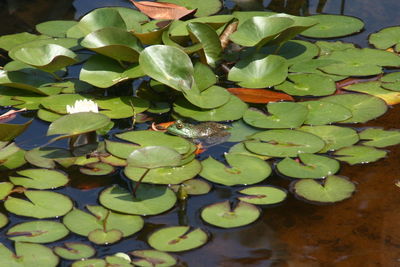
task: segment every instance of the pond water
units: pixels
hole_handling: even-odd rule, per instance
[[[340,175],[349,177],[357,183],[357,192],[351,199],[332,205],[321,206],[308,204],[290,196],[283,204],[263,209],[262,218],[249,226],[226,230],[204,225],[199,216],[199,208],[226,199],[233,193],[223,186],[215,186],[211,194],[189,199],[186,218],[176,210],[146,219],[145,230],[112,246],[95,246],[98,258],[122,251],[129,251],[148,248],[146,241],[147,235],[154,230],[165,225],[178,225],[180,220],[186,219],[190,225],[204,227],[212,232],[211,242],[199,249],[178,254],[182,266],[336,266],[400,266],[400,229],[398,225],[400,218],[400,188],[394,184],[400,179],[400,148],[396,146],[387,148],[390,152],[387,157],[375,163],[352,166],[342,163]],[[362,47],[366,47],[368,34],[388,26],[400,25],[400,2],[396,0],[385,0],[381,1],[363,0],[342,1],[334,0],[309,1],[305,0],[273,0],[264,2],[264,6],[273,11],[299,15],[322,13],[351,15],[362,19],[366,25],[364,31],[357,35],[338,39],[343,41],[356,43]],[[8,21],[0,26],[0,35],[23,31],[30,31],[37,23],[52,19],[76,19],[95,8],[105,6],[132,6],[128,1],[118,0],[104,0],[16,1],[0,4],[3,21]],[[70,195],[79,209],[88,204],[96,204],[98,193],[111,183],[121,183],[118,174],[100,179],[82,175],[77,172],[68,173],[72,180],[70,186],[55,191]],[[30,129],[17,139],[17,143],[28,149],[47,142],[44,138],[48,124],[36,119]],[[357,125],[357,129],[373,126],[387,129],[400,128],[400,105],[392,108],[383,116],[366,124]],[[287,187],[290,181],[277,177],[269,177],[268,183]],[[217,147],[209,150],[201,158],[211,155],[220,157],[224,147]],[[4,237],[6,229],[0,232],[0,241],[11,247],[11,242]],[[26,220],[21,217],[11,215],[12,225]],[[30,113],[18,117],[17,122],[26,121]],[[86,238],[74,236],[72,240],[86,242]],[[61,244],[65,241],[51,243],[51,246]],[[65,261],[60,266],[68,266],[70,262]],[[234,5],[230,2],[226,2],[228,8]],[[1,206],[0,211],[6,211]]]

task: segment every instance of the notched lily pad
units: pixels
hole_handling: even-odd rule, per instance
[[[171,188],[172,189],[176,192],[178,192],[180,188],[181,187],[184,192],[189,195],[199,195],[206,194],[211,190],[212,186],[208,183],[200,179],[192,179],[185,181],[179,185],[172,185]]]
[[[102,229],[98,229],[91,231],[88,236],[88,239],[92,242],[96,244],[105,244],[105,245],[114,243],[118,241],[122,238],[123,235],[121,231],[114,229],[108,231],[100,230]]]
[[[395,27],[391,27],[385,28],[377,32],[370,35],[369,38],[369,42],[377,48],[379,49],[383,49],[385,50],[391,47],[394,47],[395,52],[400,52],[400,26],[393,26]]]
[[[56,241],[61,239],[68,235],[69,231],[64,225],[58,222],[52,221],[37,220],[37,221],[26,222],[15,225],[8,230],[6,234],[8,238],[14,241],[26,242],[35,243],[48,243]]]
[[[233,228],[242,226],[247,225],[257,220],[261,213],[259,208],[258,208],[252,204],[240,201],[236,206],[232,208],[228,200],[227,201],[221,202],[204,207],[201,213],[201,218],[209,224],[223,228]]]
[[[350,164],[350,165],[359,164],[363,164],[377,161],[378,160],[385,157],[388,153],[386,151],[367,146],[358,145],[356,146],[351,146],[343,148],[335,152],[334,155],[338,160],[346,162]]]
[[[82,259],[89,258],[95,255],[96,252],[94,248],[89,245],[83,243],[73,242],[65,242],[63,247],[61,246],[57,246],[53,248],[55,254],[64,259],[71,260],[78,260]]]
[[[185,251],[197,248],[203,245],[208,241],[208,237],[207,233],[200,228],[192,229],[188,226],[173,226],[160,229],[150,235],[148,239],[148,242],[151,247],[160,251],[175,252]]]
[[[115,171],[114,167],[109,164],[101,162],[94,162],[96,163],[92,163],[84,165],[84,167],[82,167],[79,169],[81,173],[88,175],[92,175],[99,176],[108,175],[114,172]]]
[[[165,252],[154,250],[136,250],[130,253],[130,254],[137,258],[132,259],[132,263],[136,266],[140,266],[145,267],[149,266],[160,267],[165,267],[174,266],[177,262],[176,258],[173,256]]]
[[[360,132],[359,135],[361,140],[368,140],[361,143],[364,145],[368,146],[372,146],[380,148],[384,147],[389,146],[395,145],[400,143],[400,130],[388,130],[369,128]]]
[[[13,184],[22,186],[26,188],[43,189],[52,189],[66,185],[69,181],[68,176],[64,173],[60,171],[45,169],[27,169],[16,172],[17,174],[22,176],[10,176],[10,180]]]
[[[255,186],[251,187],[248,187],[242,190],[238,191],[238,192],[247,196],[242,196],[237,198],[241,201],[246,202],[251,204],[260,205],[267,205],[276,204],[282,202],[286,199],[287,195],[286,190],[277,187],[271,186]]]

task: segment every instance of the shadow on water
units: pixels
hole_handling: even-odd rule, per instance
[[[372,164],[351,166],[343,164],[340,174],[348,177],[358,184],[358,190],[353,198],[334,205],[318,206],[305,203],[291,197],[282,205],[265,208],[261,219],[249,226],[230,230],[221,229],[204,224],[199,217],[200,209],[206,205],[232,197],[232,191],[222,186],[215,186],[213,191],[205,196],[194,197],[189,200],[186,214],[189,224],[194,227],[201,226],[212,232],[211,242],[200,249],[178,254],[182,266],[301,266],[400,266],[400,229],[398,225],[400,218],[400,188],[394,184],[400,179],[400,147],[391,147],[389,157]],[[358,35],[339,39],[348,42],[354,42],[363,47],[367,46],[367,38],[369,34],[384,27],[400,24],[398,13],[400,9],[400,0],[384,0],[380,1],[364,0],[345,1],[333,0],[308,1],[303,0],[273,0],[271,1],[255,1],[259,8],[261,2],[272,11],[301,15],[320,13],[341,14],[359,17],[367,24],[363,32]],[[0,35],[24,31],[33,32],[35,24],[52,19],[70,19],[77,18],[94,8],[102,6],[132,6],[128,1],[118,0],[103,0],[99,1],[83,0],[61,0],[57,1],[37,0],[8,0],[0,2],[0,15],[5,22],[0,25]],[[72,181],[69,187],[58,190],[76,200],[76,207],[81,208],[88,204],[96,205],[97,196],[106,184],[115,183],[125,184],[116,175],[108,177],[90,177],[73,170],[70,174]],[[158,216],[147,218],[145,227],[143,231],[112,246],[95,246],[98,257],[122,251],[129,251],[148,248],[145,241],[149,233],[167,224],[179,224],[178,207],[170,212]],[[27,142],[26,149],[45,143],[46,123],[36,120],[29,131],[19,138],[21,143]],[[400,128],[400,104],[380,118],[357,127],[382,127],[386,129]],[[211,155],[220,159],[229,144],[224,144],[219,148],[214,147],[201,157]],[[287,185],[289,181],[274,177],[269,177],[268,184]],[[25,220],[20,217],[11,215],[12,225]],[[11,247],[11,241],[5,240],[3,231],[0,240]],[[64,241],[50,243],[50,246],[59,245]],[[75,237],[74,241],[86,241],[81,237]],[[233,2],[227,2],[227,6],[233,7]],[[61,266],[68,266],[71,262],[65,262]],[[2,205],[0,211],[5,212]]]

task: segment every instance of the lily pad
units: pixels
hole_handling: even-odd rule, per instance
[[[9,250],[4,244],[0,243],[0,266],[5,266],[20,267],[31,266],[52,267],[56,267],[59,262],[59,258],[55,255],[53,253],[51,249],[42,245],[22,242],[15,242],[15,253]]]
[[[261,159],[264,160],[270,159],[271,157],[254,153],[246,149],[245,145],[242,141],[241,143],[238,143],[230,148],[229,153],[232,154],[239,154],[243,155],[256,157]]]
[[[114,119],[128,118],[132,117],[136,114],[141,113],[145,111],[149,108],[150,104],[147,100],[141,98],[129,96],[121,96],[119,97],[109,97],[99,98],[95,100],[101,110],[100,109],[100,113],[108,116],[109,118]]]
[[[12,71],[0,70],[0,84],[6,86],[14,88],[22,89],[26,91],[36,93],[40,95],[49,95],[53,94],[52,90],[48,91],[46,87],[41,87],[47,84],[54,82],[54,79],[46,73],[42,71],[38,70],[28,73],[21,71]]]
[[[319,54],[320,56],[324,56],[329,55],[334,51],[344,50],[350,48],[356,48],[356,46],[352,43],[347,43],[340,41],[330,42],[332,41],[318,41],[314,43],[320,48],[320,52]]]
[[[233,209],[228,200],[226,201],[217,203],[204,207],[201,213],[201,218],[209,224],[223,228],[233,228],[242,226],[247,225],[257,220],[261,213],[261,211],[257,207],[252,204],[240,201]]]
[[[127,143],[117,142],[109,140],[105,140],[106,146],[107,151],[112,154],[112,155],[123,159],[127,159],[132,152],[140,147],[139,145],[135,145],[130,143]]]
[[[343,94],[339,95],[335,95],[320,99],[323,101],[341,105],[347,108],[352,112],[352,117],[346,120],[339,122],[344,123],[363,123],[376,118],[384,114],[387,110],[387,106],[384,101],[376,97],[363,94]]]
[[[56,167],[56,162],[66,168],[70,166],[75,162],[75,158],[70,151],[65,149],[52,147],[40,147],[42,148],[37,148],[30,150],[25,153],[25,158],[29,163],[38,167],[44,168],[51,169]]]
[[[33,41],[37,39],[49,38],[46,36],[37,35],[26,32],[22,32],[20,33],[11,34],[7,35],[4,35],[0,37],[0,48],[4,50],[8,51],[19,45]]]
[[[244,142],[247,149],[254,153],[274,157],[295,157],[301,153],[315,153],[321,150],[325,146],[325,142],[322,139],[315,135],[295,130],[289,130],[286,129],[282,130],[271,130],[258,133],[251,136],[249,141]]]
[[[385,157],[388,153],[386,151],[377,149],[373,147],[359,145],[357,146],[352,146],[346,147],[336,151],[334,155],[338,160],[346,162],[351,165],[359,164],[363,164],[377,161],[378,160]]]
[[[259,205],[267,205],[276,204],[282,202],[286,199],[287,195],[286,191],[280,188],[272,186],[255,186],[251,187],[248,187],[238,192],[247,196],[242,196],[237,198],[241,201],[252,204]]]
[[[48,243],[56,241],[61,239],[68,235],[69,231],[64,225],[58,222],[52,221],[36,220],[38,221],[34,221],[26,222],[15,225],[8,230],[6,234],[8,238],[14,241],[28,242],[33,243]]]
[[[86,164],[82,167],[79,169],[81,173],[88,175],[93,175],[98,176],[109,175],[115,171],[114,167],[106,163],[100,162],[96,162],[92,163]]]
[[[53,37],[66,37],[66,33],[70,28],[74,26],[78,23],[77,21],[67,20],[50,20],[52,21],[48,21],[41,23],[40,23],[35,26],[36,30],[42,34],[47,35]]]
[[[155,249],[160,251],[175,252],[185,251],[197,248],[205,244],[208,240],[208,236],[206,232],[199,228],[193,229],[191,230],[189,226],[173,226],[160,229],[154,232],[149,236],[148,241],[149,245]]]
[[[163,186],[141,184],[137,190],[135,199],[132,195],[132,193],[121,187],[115,185],[106,189],[100,194],[99,199],[101,204],[109,209],[129,214],[133,214],[146,216],[159,214],[172,208],[176,201],[176,197],[173,191]]]
[[[105,231],[101,229],[96,229],[89,233],[88,238],[90,241],[94,243],[99,245],[102,244],[110,244],[114,243],[118,241],[122,238],[123,235],[121,231],[114,229],[106,231]]]
[[[229,165],[227,166],[220,162],[210,157],[202,161],[202,168],[200,175],[209,181],[230,186],[241,184],[254,184],[262,181],[270,175],[272,170],[266,162],[258,158],[239,154],[231,154],[227,153],[225,157]]]
[[[101,259],[83,259],[85,260],[79,260],[72,263],[71,267],[105,267],[107,266],[107,262],[105,260]]]
[[[309,17],[317,20],[318,24],[317,24],[312,27],[301,33],[301,35],[308,37],[315,38],[329,38],[345,36],[359,32],[363,29],[364,23],[359,19],[354,17],[339,15],[318,14]]]
[[[322,96],[329,95],[335,92],[336,88],[334,81],[328,77],[317,74],[292,74],[287,77],[292,81],[287,81],[279,85],[275,86],[276,89],[281,90],[290,95],[305,96],[309,95],[314,96]]]
[[[268,113],[272,115],[267,115],[262,112],[258,110],[252,109],[248,109],[243,116],[243,120],[248,124],[255,127],[260,128],[296,128],[302,125],[305,120],[307,116],[308,112],[307,108],[301,104],[289,102],[272,102],[267,105]]]
[[[58,193],[46,191],[28,191],[30,190],[24,192],[24,195],[29,199],[26,200],[9,196],[4,203],[5,208],[9,211],[17,215],[31,217],[40,219],[47,218],[52,218],[62,216],[69,212],[73,206],[71,199],[64,195]]]
[[[128,166],[133,167],[150,169],[164,167],[171,167],[178,166],[181,161],[181,155],[177,151],[167,147],[159,146],[146,146],[146,147],[138,149],[132,152],[129,156],[127,160]]]
[[[32,120],[31,120],[21,124],[16,124],[0,123],[0,141],[10,141],[14,139],[16,137],[20,135],[29,127],[32,122]]]
[[[212,86],[199,93],[199,90],[192,88],[192,90],[184,92],[184,97],[192,104],[203,109],[211,109],[220,107],[227,103],[230,99],[231,95],[225,88],[218,86]]]
[[[295,178],[312,178],[314,179],[323,178],[329,175],[332,175],[338,172],[340,167],[340,163],[334,159],[328,157],[306,153],[303,153],[299,155],[300,162],[290,158],[286,158],[281,161],[277,164],[277,170],[281,173],[287,176]]]
[[[347,86],[343,89],[347,90],[359,92],[375,96],[382,99],[389,105],[394,105],[400,103],[400,92],[393,91],[389,90],[387,90],[381,87],[381,82],[377,81],[370,81],[372,82],[367,82],[359,83],[348,86]]]
[[[344,147],[350,146],[358,142],[360,138],[355,130],[351,128],[346,127],[342,127],[331,125],[324,125],[320,126],[303,126],[297,130],[303,131],[314,134],[322,139],[326,144],[324,148],[318,152],[323,153],[330,151],[337,150]]]
[[[288,66],[286,60],[282,57],[274,55],[255,54],[245,58],[236,63],[234,67],[230,70],[228,76],[228,80],[232,81],[237,82],[240,86],[250,88],[263,88],[273,86],[282,83],[286,79]]]
[[[147,267],[166,267],[173,266],[178,263],[177,262],[176,258],[169,254],[165,252],[154,250],[136,250],[130,253],[130,254],[137,258],[132,259],[132,263],[136,266]]]
[[[10,169],[14,169],[20,167],[26,163],[26,161],[24,157],[26,151],[18,147],[15,143],[11,143],[6,146],[3,146],[1,141],[0,143],[0,166],[1,168]],[[6,144],[4,141],[4,145]]]
[[[297,102],[300,104],[306,106],[308,110],[308,114],[304,123],[310,125],[323,125],[338,122],[344,121],[352,117],[352,113],[350,109],[340,104],[322,101],[316,100],[311,101]]]
[[[45,169],[27,169],[16,172],[17,174],[22,176],[11,176],[9,179],[13,184],[22,186],[26,188],[41,189],[52,189],[66,185],[69,181],[68,176],[64,173],[60,171]]]
[[[59,246],[54,247],[53,249],[55,254],[64,259],[71,260],[78,260],[92,257],[96,252],[94,248],[89,245],[83,243],[71,242],[65,242],[63,247]]]
[[[178,5],[183,6],[189,9],[197,9],[196,13],[195,14],[196,17],[206,17],[216,13],[222,8],[222,2],[219,0],[206,0],[202,1],[192,0],[159,0],[156,2],[163,2],[172,3]]]
[[[137,62],[140,53],[143,49],[140,42],[137,38],[127,31],[120,28],[110,27],[106,27],[93,32],[85,36],[85,38],[81,41],[81,45],[100,54],[107,56],[119,61],[133,62]]]
[[[369,42],[376,47],[376,48],[385,50],[393,46],[396,52],[400,52],[400,26],[394,26],[396,27],[391,27],[385,28],[381,30],[378,32],[374,33],[369,36]]]
[[[14,184],[13,184],[9,182],[0,182],[0,200],[4,200],[12,191],[13,187],[14,189]]]
[[[321,181],[321,183],[313,179],[304,179],[296,181],[291,185],[293,192],[299,197],[308,201],[315,203],[333,203],[337,202],[342,201],[351,197],[355,191],[356,187],[354,183],[343,177],[337,176],[332,175]]]
[[[328,77],[335,81],[338,81],[346,78],[347,76],[338,75],[330,74],[324,72],[319,69],[321,67],[327,66],[334,63],[340,63],[339,61],[335,60],[325,59],[321,57],[321,58],[312,59],[296,62],[289,68],[289,72],[300,73],[305,73],[316,74]]]
[[[400,143],[400,131],[398,130],[388,130],[369,128],[360,132],[359,135],[361,140],[367,140],[369,141],[365,141],[361,144],[368,146],[378,147],[381,148],[383,147],[395,145]]]
[[[211,189],[212,188],[210,184],[200,179],[192,179],[185,181],[179,185],[175,185],[169,186],[176,192],[178,192],[180,187],[182,187],[182,189],[186,194],[191,195],[200,195],[207,194]]]
[[[0,213],[0,229],[7,225],[9,221],[8,217],[2,213]]]
[[[192,160],[192,161],[186,164],[176,167],[167,167],[153,168],[147,172],[145,176],[142,181],[143,183],[160,184],[168,185],[169,184],[179,184],[196,176],[200,172],[201,168],[200,162],[196,160]],[[130,179],[137,182],[147,170],[143,168],[136,168],[132,166],[128,165],[124,170],[124,174]]]
[[[230,136],[228,140],[228,142],[239,142],[245,140],[250,136],[255,133],[262,131],[258,129],[256,129],[247,124],[242,120],[238,120],[238,121],[233,122],[231,128],[227,130],[230,132]]]

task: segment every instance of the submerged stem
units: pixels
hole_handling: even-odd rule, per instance
[[[132,192],[133,197],[136,198],[136,192],[138,189],[142,181],[147,174],[150,170],[151,169],[146,169],[146,170],[140,178],[138,182],[136,184]]]

